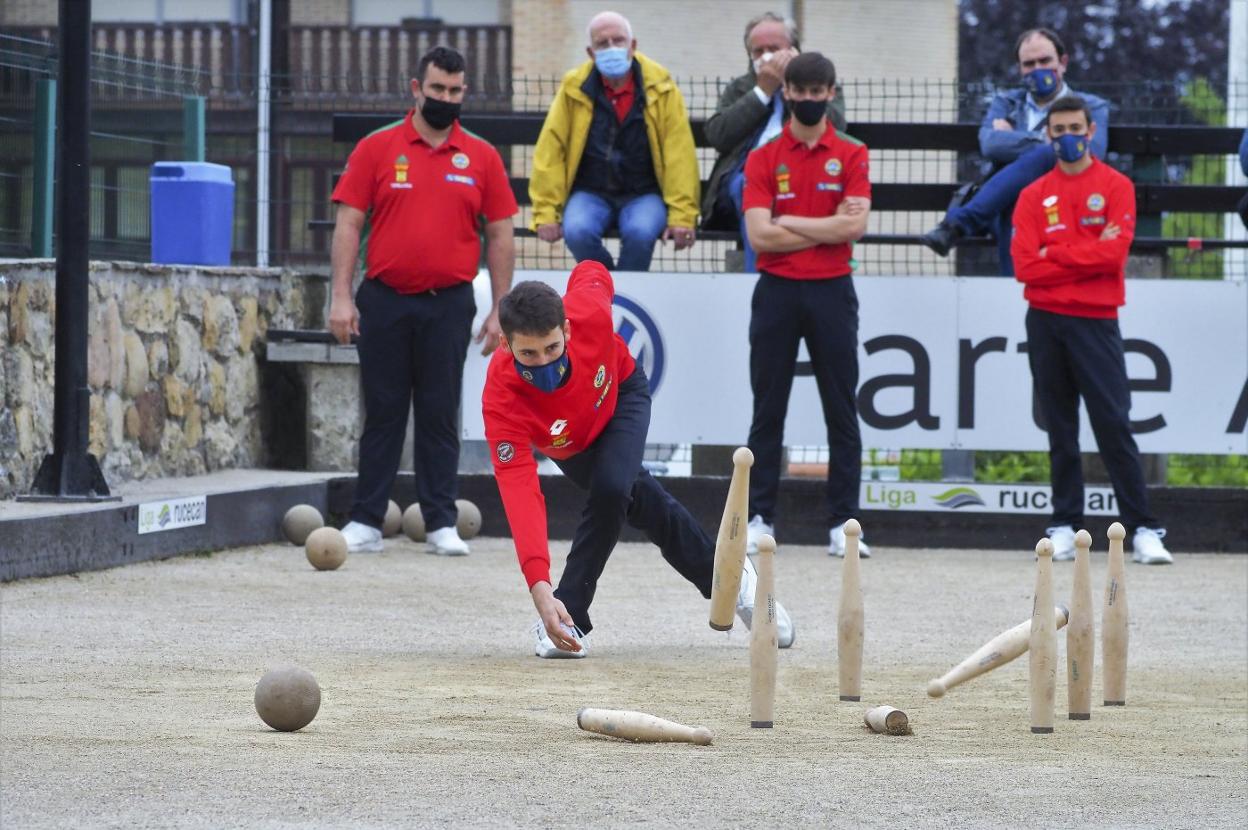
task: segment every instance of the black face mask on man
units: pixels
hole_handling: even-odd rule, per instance
[[[805,126],[812,127],[818,124],[826,114],[827,100],[815,100],[807,99],[790,102],[790,107],[794,117]]]
[[[443,130],[450,126],[460,115],[461,103],[445,101],[426,96],[420,108],[421,116],[429,126],[436,130]]]

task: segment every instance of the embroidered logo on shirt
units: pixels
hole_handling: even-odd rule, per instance
[[[825,164],[825,172],[831,176],[837,176],[841,173],[842,167],[840,160],[836,158],[830,158]]]
[[[595,410],[599,409],[610,389],[612,385],[612,381],[608,379],[599,397],[593,406]]]
[[[553,436],[559,436],[567,426],[568,423],[566,419],[558,419],[550,426],[550,434]]]
[[[452,157],[451,162],[455,168],[462,170],[467,168],[470,164],[470,160],[467,154],[459,152]]]
[[[514,448],[512,444],[508,442],[500,442],[497,446],[496,451],[498,459],[502,463],[509,463],[514,457]]]
[[[459,183],[472,186],[476,183],[474,177],[447,173],[445,177],[446,181],[455,183]]]
[[[1045,211],[1047,221],[1050,228],[1059,224],[1060,220],[1059,215],[1058,196],[1054,195],[1050,195],[1042,201],[1042,205]]]
[[[1091,216],[1085,216],[1080,218],[1080,225],[1085,226],[1093,226],[1106,224],[1106,217],[1099,215],[1093,215]]]
[[[836,191],[838,192],[843,190],[842,184],[834,182],[819,182],[816,186],[818,191]]]
[[[777,191],[782,194],[786,194],[790,192],[790,173],[787,165],[781,164],[776,168],[776,179]]]
[[[1105,206],[1105,199],[1100,193],[1093,193],[1088,198],[1086,204],[1088,209],[1095,212],[1103,210]]]
[[[606,376],[605,365],[600,365],[598,368],[593,380],[593,384],[595,388],[601,388],[605,380]]]
[[[553,448],[560,448],[568,444],[571,439],[571,435],[561,435],[553,439],[551,446]]]
[[[399,155],[394,163],[395,183],[406,183],[409,166],[408,158],[404,155]]]

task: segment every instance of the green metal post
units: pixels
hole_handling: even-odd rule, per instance
[[[206,99],[201,96],[189,96],[184,98],[183,109],[183,161],[204,161],[206,150]]]
[[[57,81],[53,79],[42,79],[37,82],[34,134],[33,182],[32,255],[39,258],[51,258],[53,254],[53,228]]]

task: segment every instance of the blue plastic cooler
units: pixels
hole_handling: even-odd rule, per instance
[[[234,185],[229,166],[202,162],[161,162],[153,165],[151,171],[151,259],[152,263],[215,265],[230,265],[234,202]]]

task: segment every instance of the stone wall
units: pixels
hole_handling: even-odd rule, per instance
[[[195,474],[224,468],[262,466],[267,462],[260,426],[260,361],[263,338],[269,328],[301,328],[319,324],[321,286],[292,272],[278,269],[206,268],[111,262],[90,263],[88,381],[90,388],[90,451],[98,457],[110,487],[132,479]],[[55,262],[48,260],[0,262],[0,498],[27,491],[40,461],[52,448],[55,294]]]

